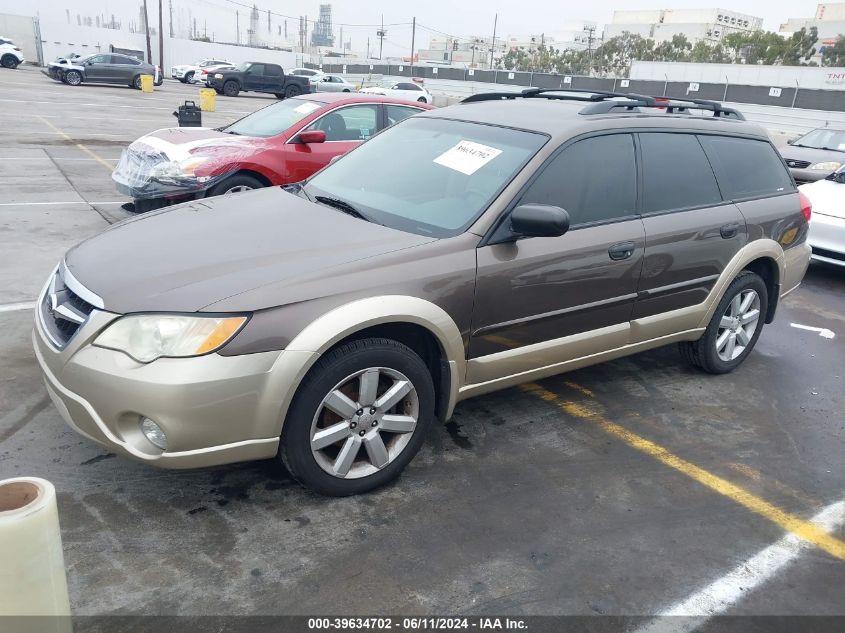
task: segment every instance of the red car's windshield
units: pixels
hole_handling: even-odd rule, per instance
[[[239,135],[265,138],[275,136],[283,132],[310,114],[323,107],[323,104],[303,99],[287,99],[257,111],[222,129],[225,132]]]

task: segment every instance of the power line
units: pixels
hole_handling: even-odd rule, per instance
[[[376,28],[382,26],[379,24],[358,24],[333,22],[335,25],[356,28]],[[222,0],[225,2],[250,9],[254,6],[252,5],[234,0]],[[402,23],[385,24],[384,27],[401,26],[410,26],[412,22],[400,22]],[[293,16],[270,11],[271,14],[280,17],[291,19],[299,19]],[[309,22],[316,24],[319,20],[306,20]]]

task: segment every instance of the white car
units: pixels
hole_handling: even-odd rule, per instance
[[[9,39],[5,37],[0,37],[0,66],[9,69],[13,69],[25,61],[23,54],[20,48],[14,45],[14,43]]]
[[[352,92],[356,90],[356,86],[339,75],[323,75],[317,82],[310,82],[316,92]]]
[[[195,72],[190,82],[196,84],[203,84],[210,87],[210,81],[213,77],[215,72],[220,72],[226,70],[235,70],[236,66],[228,63],[219,65],[204,67]]]
[[[195,74],[203,68],[219,65],[234,65],[230,62],[225,60],[211,59],[203,59],[194,64],[173,66],[171,69],[171,78],[176,79],[183,83],[187,83],[191,82]]]
[[[401,81],[387,83],[381,86],[375,86],[362,89],[358,92],[370,94],[377,94],[410,101],[417,101],[423,103],[432,104],[434,100],[432,95],[422,86],[416,83],[409,81]]]
[[[812,214],[809,231],[808,241],[812,249],[812,259],[845,267],[845,166],[825,179],[802,185],[798,188],[812,202]]]
[[[302,68],[294,68],[286,72],[286,74],[304,77],[307,77],[312,88],[312,91],[317,92],[317,84],[321,83],[326,76],[324,72],[316,69]]]

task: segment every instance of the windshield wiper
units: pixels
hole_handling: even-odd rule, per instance
[[[378,223],[374,220],[360,211],[355,207],[346,201],[336,198],[318,195],[313,198],[318,202],[333,207],[347,214],[369,222]]]
[[[823,147],[819,149],[821,149],[826,151],[830,151],[841,152],[845,151],[845,150],[827,147]]]

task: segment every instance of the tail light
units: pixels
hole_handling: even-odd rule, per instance
[[[807,222],[809,222],[811,218],[812,212],[812,204],[809,199],[803,192],[799,191],[799,198],[801,206],[801,210],[802,214]]]

